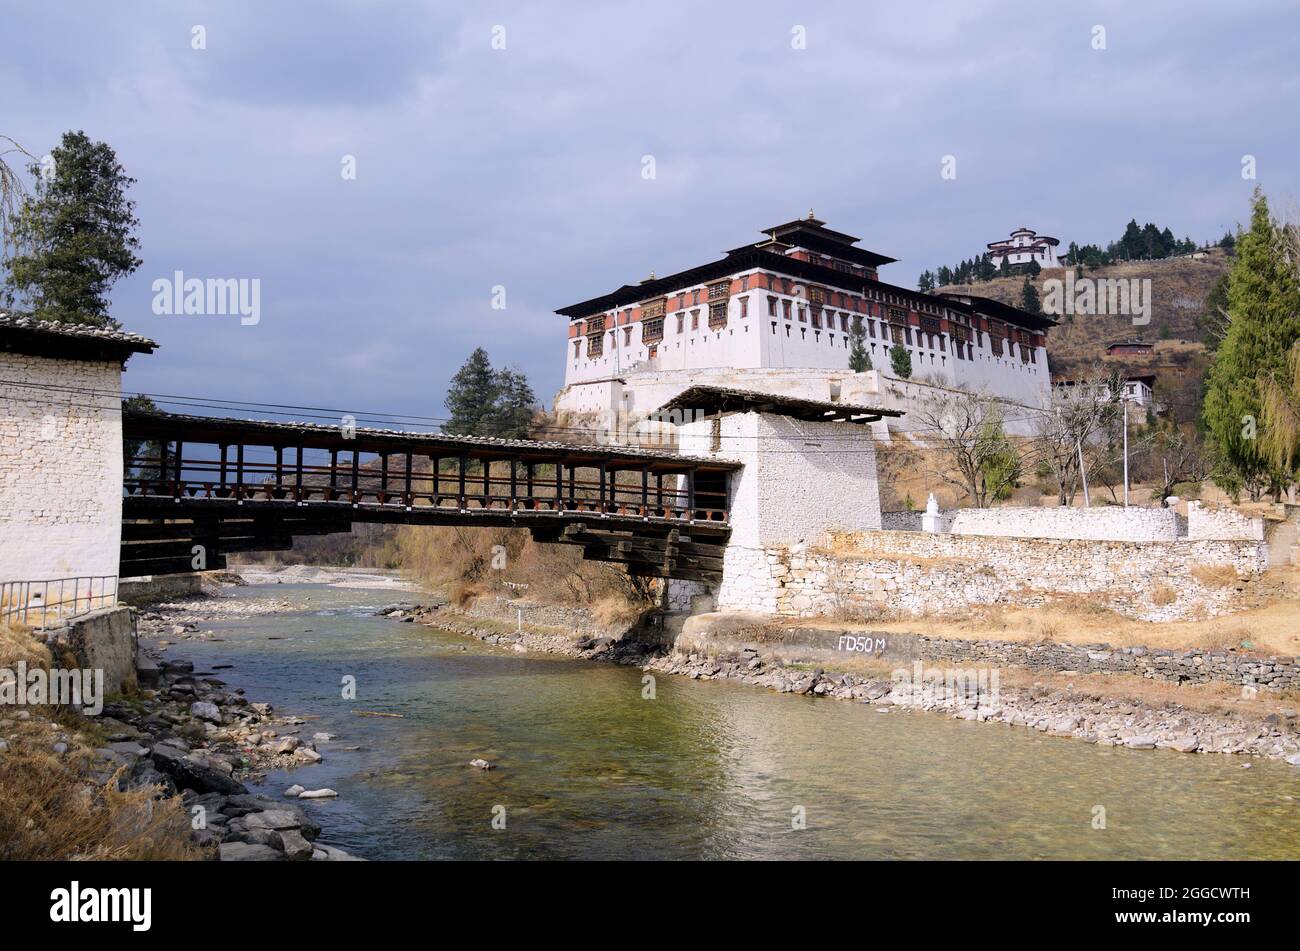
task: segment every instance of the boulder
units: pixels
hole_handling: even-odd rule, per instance
[[[285,858],[291,861],[309,861],[312,857],[314,850],[312,844],[296,830],[280,830],[279,835]]]
[[[279,829],[297,828],[298,822],[295,813],[287,810],[269,810],[265,811],[248,813],[243,817],[246,827],[250,829],[257,828],[281,830]]]
[[[218,851],[220,861],[283,861],[286,855],[268,845],[230,841],[219,844]]]
[[[305,791],[299,794],[298,799],[314,799],[333,798],[338,797],[338,793],[332,789],[324,788],[322,789]]]
[[[195,701],[190,706],[190,711],[191,715],[199,719],[217,724],[221,723],[221,713],[220,709],[216,704],[209,701]]]
[[[178,789],[191,789],[200,793],[214,792],[226,795],[246,794],[248,790],[245,786],[219,770],[190,760],[185,753],[169,745],[159,744],[152,749],[151,758],[155,768],[161,773],[171,778]]]

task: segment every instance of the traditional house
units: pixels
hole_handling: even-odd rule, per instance
[[[1041,235],[1029,228],[1021,227],[1011,233],[1009,238],[989,243],[987,247],[993,267],[1001,267],[1004,260],[1010,265],[1025,265],[1035,262],[1044,268],[1059,266],[1057,251],[1060,242],[1057,238]]]

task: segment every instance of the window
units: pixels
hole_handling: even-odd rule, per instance
[[[684,327],[685,313],[681,312],[676,315],[677,322],[677,326],[676,330],[678,334],[683,333]]]
[[[730,280],[723,280],[708,285],[708,299],[711,303],[719,300],[723,300],[729,296],[730,290]]]
[[[727,321],[727,312],[728,302],[725,300],[715,301],[709,305],[708,325],[711,330],[715,330],[725,326]]]
[[[773,296],[767,297],[768,303],[768,315],[773,317],[777,316],[777,298]]]
[[[630,346],[632,339],[632,326],[628,326],[624,328],[624,346]]]
[[[783,300],[782,303],[784,318],[787,320],[791,319],[792,307],[791,301],[787,300]]]
[[[573,341],[574,345],[574,358],[576,359],[580,357],[581,347],[581,339],[576,339]]]
[[[602,315],[590,319],[587,328],[587,334],[593,334],[603,332],[605,328],[606,317]]]
[[[650,320],[644,321],[642,327],[642,336],[643,342],[648,343],[660,341],[664,335],[664,317],[659,317]]]
[[[691,330],[694,331],[699,329],[699,309],[693,309],[691,312]]]
[[[593,358],[601,356],[603,352],[603,332],[590,335],[588,338],[587,352],[589,357]]]
[[[748,317],[748,296],[740,298],[740,317],[743,319]]]

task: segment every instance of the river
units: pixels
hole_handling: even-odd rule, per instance
[[[658,676],[653,699],[644,699],[643,671],[489,646],[460,635],[372,616],[376,608],[400,599],[391,591],[280,583],[228,589],[225,596],[242,599],[272,596],[308,604],[307,610],[209,623],[214,639],[182,642],[168,651],[218,675],[249,697],[309,718],[302,735],[325,730],[338,738],[320,745],[323,763],[269,775],[257,790],[278,796],[290,784],[337,789],[339,799],[307,803],[327,841],[368,859],[539,858],[1183,859],[1300,857],[1300,769],[1277,762],[1097,746],[1017,728],[952,720],[942,716],[775,693],[751,687]],[[343,679],[356,678],[356,699],[343,699]],[[495,764],[488,772],[468,766],[475,757]],[[357,710],[402,714],[400,718],[359,716]],[[1095,828],[1096,807],[1104,807],[1105,829]]]

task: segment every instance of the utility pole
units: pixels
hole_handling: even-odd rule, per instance
[[[1090,499],[1085,466],[1082,450],[1081,439],[1076,442],[1078,451],[1078,455],[1084,500],[1084,504],[1085,508],[1090,508]]]
[[[1123,471],[1124,489],[1124,506],[1129,507],[1129,462],[1128,439],[1128,400],[1123,400],[1123,411],[1124,415],[1123,419],[1124,431],[1123,439],[1124,457]]]

